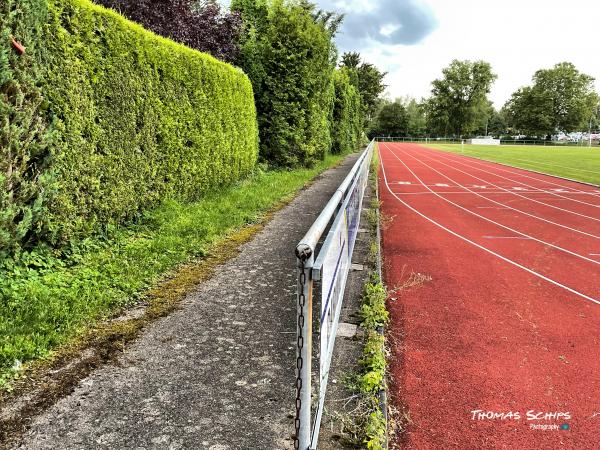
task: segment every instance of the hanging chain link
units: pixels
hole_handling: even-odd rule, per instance
[[[297,326],[297,356],[296,367],[297,371],[296,386],[296,406],[295,429],[295,433],[294,446],[295,450],[299,450],[300,418],[300,412],[302,404],[301,400],[302,382],[301,372],[303,367],[302,351],[304,346],[303,329],[305,325],[304,308],[306,301],[305,292],[306,278],[305,263],[304,259],[301,259],[301,270],[299,274],[299,283],[298,304],[299,310]]]

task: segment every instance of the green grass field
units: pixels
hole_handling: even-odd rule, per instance
[[[464,144],[464,154],[470,156],[486,160],[504,163],[513,166],[537,171],[572,179],[600,185],[600,147],[587,148],[583,147],[555,147],[533,146],[515,146],[505,145],[501,146],[469,145]],[[463,147],[459,144],[428,144],[427,147],[461,154]]]

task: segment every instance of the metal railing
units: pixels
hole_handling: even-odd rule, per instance
[[[372,140],[296,248],[298,278],[297,307],[296,399],[295,438],[295,449],[301,450],[316,449],[328,380],[330,366],[344,292],[361,215],[363,197],[368,181],[369,167],[375,144]],[[318,396],[314,418],[312,413],[313,303],[314,281],[319,282],[321,289],[321,303],[319,318],[319,371]],[[322,245],[318,246],[319,241],[329,227],[328,233]]]
[[[600,141],[594,140],[590,142],[586,139],[582,139],[578,141],[562,141],[523,139],[500,139],[500,145],[510,145],[514,146],[519,145],[527,146],[568,147],[573,146],[598,148],[600,145]],[[395,142],[441,144],[459,144],[463,141],[467,140],[469,138],[437,137],[405,137],[383,136],[379,136],[375,138],[376,141]]]

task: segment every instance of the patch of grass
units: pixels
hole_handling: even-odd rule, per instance
[[[526,146],[510,145],[495,146],[475,145],[464,145],[464,154],[460,144],[426,144],[427,147],[466,155],[486,160],[508,164],[517,167],[528,169],[594,184],[600,185],[600,147],[587,148],[583,147]]]
[[[293,171],[258,171],[251,177],[231,187],[206,194],[200,201],[187,204],[170,201],[144,216],[136,226],[112,229],[108,236],[72,243],[68,251],[58,254],[48,248],[18,255],[17,259],[0,262],[0,388],[8,389],[11,380],[21,372],[26,362],[49,356],[54,349],[83,335],[101,320],[116,316],[125,308],[151,297],[160,305],[202,279],[190,263],[198,259],[217,258],[218,246],[244,227],[261,222],[269,210],[281,202],[289,201],[297,191],[318,174],[341,160],[343,156],[330,156],[312,168]],[[178,267],[180,275],[174,285],[168,287],[168,279],[152,291],[152,286],[174,274]]]

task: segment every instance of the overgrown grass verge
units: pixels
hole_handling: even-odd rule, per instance
[[[360,311],[361,325],[364,335],[364,343],[361,357],[359,361],[360,371],[349,373],[343,380],[344,385],[353,393],[355,406],[349,416],[341,418],[343,435],[347,444],[361,448],[379,450],[384,449],[387,441],[387,425],[381,403],[381,392],[386,389],[387,352],[385,345],[385,338],[382,331],[384,327],[388,322],[389,316],[385,305],[387,293],[377,274],[373,272],[364,287],[363,299]]]
[[[209,193],[200,201],[188,204],[169,201],[154,211],[147,213],[137,225],[111,230],[110,236],[72,243],[67,253],[56,254],[49,250],[37,250],[21,255],[19,259],[0,262],[0,402],[30,361],[48,358],[56,348],[70,342],[78,349],[88,340],[122,344],[151,318],[166,314],[189,287],[202,280],[210,268],[235,253],[237,247],[257,231],[256,225],[264,221],[269,211],[292,198],[295,192],[322,171],[340,161],[344,156],[330,156],[313,168],[293,171],[258,171],[251,177],[229,188]],[[143,320],[119,322],[107,328],[109,337],[102,339],[104,327],[94,328],[98,323],[118,315],[126,308],[141,302],[149,302],[151,306]],[[202,256],[201,263],[188,265]],[[71,354],[67,346],[64,354]]]
[[[386,442],[386,420],[382,411],[380,401],[380,392],[386,389],[386,381],[385,381],[387,365],[386,359],[385,340],[382,330],[389,320],[389,315],[385,304],[387,296],[386,290],[377,274],[373,274],[370,282],[365,285],[364,301],[361,307],[361,326],[365,331],[365,344],[363,350],[363,356],[360,362],[364,372],[360,375],[359,389],[361,393],[368,399],[369,409],[364,425],[365,437],[363,441],[368,449],[383,449]]]

